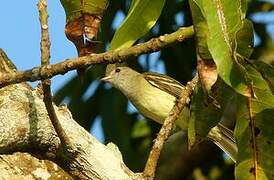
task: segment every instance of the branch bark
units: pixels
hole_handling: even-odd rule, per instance
[[[55,162],[67,172],[75,178],[82,179],[102,179],[106,180],[135,179],[138,175],[129,170],[123,162],[121,153],[115,145],[110,143],[106,146],[100,143],[83,128],[74,121],[69,110],[65,107],[54,107],[57,117],[64,131],[67,135],[72,145],[72,149],[61,148],[61,142],[49,118],[43,99],[43,93],[40,88],[33,89],[26,83],[20,83],[7,86],[0,89],[0,154],[3,154],[0,158],[0,166],[2,159],[10,154],[16,156],[15,152],[28,152],[42,160],[50,160]],[[0,48],[0,76],[3,76],[3,74],[12,73],[16,70],[14,66]],[[0,180],[5,177],[5,169],[10,167],[4,163],[0,172]],[[24,157],[19,159],[23,161]]]
[[[10,84],[22,82],[29,81],[33,82],[34,81],[47,79],[60,74],[64,74],[69,71],[90,66],[90,65],[101,64],[109,64],[113,63],[122,62],[129,58],[129,57],[136,56],[147,53],[155,52],[176,42],[182,42],[188,38],[192,37],[194,34],[193,27],[191,26],[189,27],[181,28],[174,32],[170,34],[163,35],[159,37],[151,39],[147,42],[130,47],[115,51],[109,51],[104,53],[98,54],[92,54],[88,56],[84,56],[82,57],[69,59],[59,63],[45,66],[41,67],[35,67],[31,69],[24,71],[18,71],[13,73],[0,75],[0,88]]]
[[[68,174],[54,162],[47,160],[41,160],[27,153],[16,152],[16,153],[4,155],[0,155],[0,174],[1,172],[0,178],[3,179],[20,179],[27,180],[48,179],[54,179],[58,180],[64,179],[69,180],[73,180],[73,178]]]
[[[45,0],[40,0],[37,5],[38,7],[40,24],[41,26],[41,40],[40,44],[41,54],[41,65],[42,67],[46,66],[50,64],[50,41],[48,29],[48,18],[47,5],[47,1]],[[43,96],[44,94],[43,100],[52,124],[59,137],[61,141],[61,144],[67,148],[71,147],[70,146],[70,142],[61,125],[58,119],[55,111],[53,105],[53,100],[51,92],[51,80],[49,79],[42,80]]]
[[[69,110],[65,107],[54,107],[56,113],[61,125],[74,147],[73,152],[77,152],[77,156],[73,156],[74,153],[71,153],[71,149],[60,148],[61,144],[59,139],[51,123],[46,109],[42,99],[41,89],[32,90],[26,83],[21,83],[8,86],[0,89],[0,128],[1,132],[0,141],[0,154],[9,154],[15,152],[27,151],[38,156],[42,159],[50,159],[58,163],[58,165],[75,177],[82,179],[102,179],[106,180],[131,179],[137,175],[129,170],[123,162],[122,157],[117,147],[111,143],[106,146],[99,142],[73,120]]]

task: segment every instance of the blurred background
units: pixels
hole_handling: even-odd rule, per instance
[[[101,83],[99,79],[104,76],[105,65],[97,65],[89,68],[82,83],[77,79],[75,70],[62,76],[57,76],[52,79],[54,99],[56,104],[66,104],[71,111],[75,120],[88,131],[92,133],[102,143],[114,142],[119,148],[128,167],[135,171],[142,171],[149,153],[153,140],[156,136],[160,126],[138,114],[136,110],[118,90],[114,89],[108,84]],[[234,164],[214,145],[210,142],[204,141],[190,151],[187,150],[187,142],[185,134],[175,130],[167,142],[160,159],[156,179],[215,179],[233,179]],[[38,12],[36,6],[37,1],[2,1],[0,5],[1,9],[0,14],[0,46],[14,62],[19,70],[29,69],[40,64],[40,27],[38,19]],[[167,74],[184,84],[192,78],[196,65],[196,61],[194,39],[163,49],[162,51],[134,58],[128,60],[128,64],[140,72],[147,71],[154,71]],[[249,0],[248,18],[253,21],[255,30],[255,47],[252,58],[264,61],[274,65],[274,0],[263,1]],[[64,34],[65,18],[65,13],[59,1],[49,1],[48,4],[51,45],[51,63],[56,63],[77,56],[77,52],[73,44],[67,40]],[[161,16],[154,28],[138,42],[143,42],[163,34],[170,33],[182,26],[188,26],[192,24],[188,3],[184,0],[168,0]],[[114,33],[125,17],[130,5],[131,0],[110,0],[108,8],[105,13],[97,39],[102,42],[99,52],[103,52],[107,50]],[[36,82],[31,85],[36,86]]]

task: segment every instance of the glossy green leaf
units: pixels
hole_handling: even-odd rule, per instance
[[[200,87],[195,93],[192,101],[191,110],[191,118],[189,126],[189,130],[188,134],[189,136],[190,144],[194,144],[197,140],[197,135],[205,137],[211,128],[215,126],[220,120],[227,105],[231,106],[230,99],[235,96],[235,94],[232,89],[227,86],[224,82],[219,79],[211,89],[212,84],[206,90],[207,92],[204,91],[204,88]],[[237,32],[237,52],[238,56],[247,58],[251,55],[252,51],[253,37],[253,27],[251,23],[247,20],[244,21],[244,26],[241,30]],[[210,61],[210,54],[208,50],[207,44],[205,40],[207,36],[207,28],[206,24],[203,20],[203,18],[198,16],[199,10],[195,4],[191,4],[193,10],[198,17],[194,18],[197,24],[195,27],[197,32],[199,28],[197,38],[201,40],[198,41],[197,48],[200,57],[204,58],[203,61]],[[203,68],[209,71],[208,66]],[[209,74],[209,73],[214,74],[214,72],[204,72]],[[200,78],[203,73],[203,72],[200,72]],[[208,86],[207,84],[204,85]]]
[[[118,49],[119,49],[132,46],[136,40],[137,40],[143,36],[153,27],[160,15],[164,6],[165,2],[165,0],[134,0],[131,5],[130,10],[126,18],[122,24],[115,33],[115,34],[111,42],[110,48],[111,50]]]
[[[244,57],[248,59],[251,55],[253,51],[254,38],[253,31],[253,25],[250,20],[245,19],[244,22],[242,29],[238,31],[236,35],[237,45],[237,53]]]
[[[246,71],[238,61],[237,56],[237,41],[236,36],[239,31],[244,27],[245,17],[246,4],[245,0],[226,1],[226,0],[211,1],[203,0],[193,0],[194,5],[190,6],[193,8],[194,7],[193,11],[194,23],[195,28],[198,35],[197,39],[203,52],[206,52],[206,56],[209,57],[209,55],[206,50],[206,45],[207,45],[209,51],[217,67],[218,74],[225,82],[239,93],[247,96],[251,96],[251,95],[248,89],[249,79],[248,75]],[[200,14],[201,17],[196,17]],[[198,7],[200,11],[197,10],[197,6]],[[204,38],[206,38],[206,44]]]
[[[202,12],[203,8],[198,6],[200,3],[200,5],[205,2],[192,0],[189,2],[191,9],[192,16],[194,25],[196,40],[197,38],[197,50],[200,57],[204,59],[212,59],[212,58],[208,49],[207,40],[208,42],[208,37],[210,36],[208,23],[206,17]],[[233,34],[231,34],[237,32],[237,52],[239,53],[238,49],[241,47],[249,47],[252,53],[253,39],[253,26],[252,24],[249,20],[246,19],[242,20],[242,28],[238,28],[238,33],[236,28],[234,31],[230,32],[229,36],[233,36]],[[245,1],[242,0],[237,3],[241,2],[241,11],[238,12],[238,16],[244,19],[247,6]],[[243,55],[244,57],[249,58],[251,54],[250,54],[250,50],[249,52],[249,53]],[[228,24],[229,26],[233,26],[233,24]],[[223,2],[219,2],[220,5]],[[240,4],[236,4],[234,5],[238,5]],[[215,13],[213,11],[213,13],[211,15]],[[211,5],[206,5],[209,6]],[[211,23],[213,22],[208,22]]]
[[[272,65],[265,63],[262,61],[255,61],[254,63],[256,66],[258,70],[261,74],[262,76],[268,84],[272,92],[273,95],[274,93],[274,67]]]
[[[129,14],[131,12],[133,8],[135,8],[138,2],[139,1],[141,0],[131,0],[131,4],[129,9],[128,12]]]
[[[274,123],[273,119],[274,115],[274,97],[267,82],[262,79],[264,79],[261,74],[255,69],[253,65],[247,65],[245,66],[253,80],[253,89],[256,96],[255,98],[250,98],[241,96],[237,97],[238,103],[237,121],[235,129],[235,135],[238,147],[238,154],[236,168],[235,170],[237,179],[273,179],[274,175],[274,161],[273,157],[274,151]]]
[[[206,20],[203,15],[200,8],[197,5],[194,1],[190,0],[189,2],[193,19],[195,34],[197,42],[196,41],[196,46],[197,52],[200,57],[205,60],[210,59],[211,61],[212,57],[208,49],[207,41],[208,39],[208,26]]]
[[[210,94],[215,96],[209,96],[205,92],[201,86],[197,86],[194,93],[193,97],[191,101],[191,116],[189,121],[188,132],[190,147],[197,142],[202,138],[206,137],[211,128],[213,128],[221,119],[225,110],[226,110],[227,106],[231,105],[232,102],[235,95],[235,91],[225,83],[222,79],[218,79],[211,91],[213,92]]]
[[[93,15],[102,15],[102,14],[105,10],[107,6],[108,2],[107,0],[60,0],[64,8],[66,15],[67,22],[68,21],[70,21],[80,17],[85,13]]]

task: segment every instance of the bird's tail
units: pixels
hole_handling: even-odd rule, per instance
[[[235,162],[236,162],[236,158],[238,149],[234,138],[233,131],[232,131],[223,125],[219,123],[219,124],[211,129],[208,135],[209,140],[210,139],[220,148]]]

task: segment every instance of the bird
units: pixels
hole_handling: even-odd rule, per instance
[[[161,74],[157,73],[151,72],[140,73],[126,66],[122,66],[115,68],[106,76],[101,79],[101,80],[109,83],[116,88],[122,92],[131,102],[142,115],[155,121],[158,123],[163,124],[166,118],[174,105],[176,101],[180,96],[181,91],[186,87],[176,80],[166,75]],[[219,147],[236,163],[237,148],[233,134],[231,130],[219,122],[217,125],[210,130],[207,136],[212,141]],[[184,107],[184,108],[175,123],[182,130],[186,132],[188,127],[188,120],[190,115],[190,111],[188,107]]]

